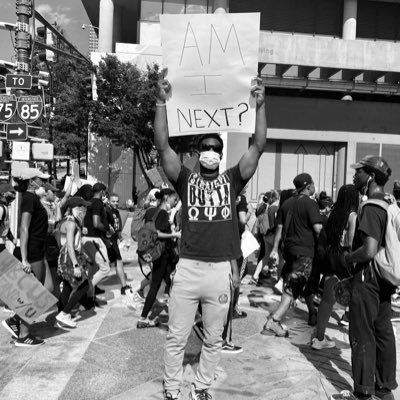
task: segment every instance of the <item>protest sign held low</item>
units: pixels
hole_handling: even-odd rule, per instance
[[[11,254],[6,249],[0,253],[0,299],[12,310],[27,323],[30,324],[34,322],[58,301],[32,274],[25,273],[22,268],[22,264]]]
[[[255,100],[250,93],[251,86],[255,84],[258,64],[259,32],[260,13],[249,13],[247,14],[206,14],[160,15],[163,55],[163,62],[168,71],[167,77],[172,87],[167,104],[168,125],[170,136],[176,136],[214,132],[240,132],[253,133],[255,128]]]

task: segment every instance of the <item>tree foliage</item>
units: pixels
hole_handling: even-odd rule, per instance
[[[96,82],[98,99],[92,110],[92,130],[98,134],[109,138],[115,143],[125,148],[132,148],[138,157],[142,167],[148,169],[154,166],[157,157],[154,148],[154,132],[153,128],[154,112],[154,102],[156,91],[156,85],[159,78],[159,68],[156,64],[148,67],[144,70],[139,69],[135,64],[120,61],[115,55],[107,55],[98,65]]]

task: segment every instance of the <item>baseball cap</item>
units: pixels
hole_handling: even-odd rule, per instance
[[[13,178],[23,180],[27,180],[37,178],[37,177],[43,179],[49,179],[51,175],[47,174],[43,173],[43,172],[36,168],[23,168],[13,172]]]
[[[46,192],[50,190],[50,191],[54,192],[58,192],[59,190],[59,189],[49,183],[45,183],[43,186],[46,191]]]
[[[11,184],[7,183],[3,183],[1,184],[0,185],[0,194],[5,194],[3,193],[11,192],[15,193],[15,189],[14,188]]]
[[[382,157],[373,155],[368,155],[364,157],[357,163],[351,165],[350,167],[354,169],[359,169],[367,166],[373,169],[382,173],[386,176],[390,175],[388,171],[390,168],[388,164]]]
[[[300,191],[304,189],[307,185],[312,184],[313,182],[311,175],[307,173],[301,173],[294,178],[293,182],[296,189],[296,191]]]
[[[81,197],[77,196],[73,196],[67,200],[66,205],[67,207],[71,208],[83,206],[88,207],[90,204],[90,202],[88,202]]]

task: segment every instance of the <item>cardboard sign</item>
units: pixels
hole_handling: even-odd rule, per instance
[[[178,136],[211,132],[242,132],[253,133],[255,129],[255,99],[250,93],[251,85],[255,83],[254,79],[257,75],[258,60],[260,13],[228,14],[201,14],[171,15],[165,14],[160,16],[163,57],[163,66],[168,68],[167,77],[172,87],[167,104],[168,123],[170,136]]]
[[[10,253],[6,249],[0,253],[0,299],[12,310],[27,323],[30,324],[34,322],[58,301],[32,274],[25,273],[22,268],[22,264]]]

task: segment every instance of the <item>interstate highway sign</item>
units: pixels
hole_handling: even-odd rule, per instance
[[[18,98],[17,106],[17,110],[20,117],[23,121],[29,124],[34,122],[42,115],[43,107],[43,102],[41,96],[25,96],[25,95]]]
[[[7,130],[6,132],[7,136],[7,140],[14,141],[26,141],[28,137],[28,128],[26,123],[10,123],[8,124],[7,125]]]
[[[15,113],[17,105],[17,101],[15,96],[13,95],[0,95],[0,122],[5,122],[11,119]]]

